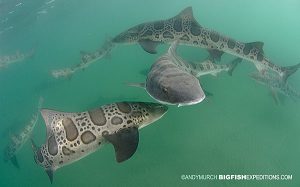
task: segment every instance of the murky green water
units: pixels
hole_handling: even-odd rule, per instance
[[[77,73],[70,79],[53,79],[49,71],[78,64],[81,50],[92,51],[100,47],[105,39],[116,35],[127,28],[146,21],[165,19],[174,16],[187,6],[193,6],[194,15],[200,24],[238,40],[248,42],[263,41],[265,54],[276,64],[284,66],[299,63],[300,23],[300,0],[279,1],[275,0],[230,1],[220,0],[201,1],[193,0],[155,0],[149,1],[127,0],[100,0],[70,1],[64,0],[48,1],[15,1],[1,0],[0,7],[0,55],[14,54],[18,51],[28,51],[34,47],[36,52],[33,58],[11,65],[0,71],[0,128],[1,138],[0,149],[3,151],[9,140],[9,133],[17,131],[27,124],[35,111],[39,96],[43,96],[45,100],[43,107],[64,111],[82,111],[108,103],[119,101],[153,101],[143,89],[125,86],[127,82],[143,82],[146,77],[139,72],[150,67],[157,58],[166,51],[168,45],[163,45],[158,48],[159,54],[151,55],[145,52],[137,45],[126,46],[122,44],[112,51],[111,56],[95,63],[85,70]],[[250,79],[247,74],[256,70],[253,64],[245,61],[236,68],[233,78],[224,73],[216,77],[208,75],[200,79],[201,84],[215,95],[194,106],[180,107],[171,106],[168,113],[161,120],[140,131],[140,143],[137,151],[131,159],[121,164],[115,162],[113,146],[106,145],[96,152],[75,163],[57,170],[54,175],[54,181],[52,185],[43,169],[35,164],[29,141],[17,155],[21,169],[17,169],[10,163],[5,163],[0,155],[0,186],[188,186],[300,186],[300,164],[300,127],[299,102],[286,97],[280,107],[275,104],[267,88]],[[209,175],[219,175],[244,174],[255,175],[292,175],[292,180],[195,180],[181,179],[181,175]],[[178,50],[183,57],[192,60],[204,59],[208,53],[203,49],[180,46]],[[41,116],[32,136],[38,144],[44,143],[46,135],[44,122]],[[300,71],[289,77],[289,82],[299,90]],[[24,4],[16,6],[20,2]]]

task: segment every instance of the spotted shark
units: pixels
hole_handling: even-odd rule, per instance
[[[42,109],[41,113],[45,121],[47,132],[47,139],[45,144],[43,144],[39,148],[32,139],[32,146],[34,153],[34,158],[36,163],[44,168],[52,184],[53,181],[53,172],[59,168],[77,161],[99,149],[104,143],[111,143],[114,147],[117,162],[122,162],[130,158],[135,152],[137,148],[139,140],[139,132],[138,130],[158,120],[166,113],[168,108],[165,106],[160,104],[144,102],[120,102],[101,106],[101,107],[91,110],[83,112],[72,113],[53,111],[55,110]]]
[[[27,53],[20,53],[18,50],[15,54],[11,55],[8,55],[0,56],[0,69],[6,68],[8,65],[19,62],[23,61],[33,56],[35,52],[35,50],[31,49],[33,50],[31,50]]]
[[[278,93],[280,93],[290,98],[295,99],[300,99],[300,92],[296,91],[288,82],[283,82],[281,78],[276,74],[267,73],[263,74],[257,73],[259,72],[254,72],[249,75],[252,79],[265,86],[269,88],[270,89],[274,100],[276,104],[279,104],[280,102],[278,95]]]
[[[231,76],[233,72],[236,67],[242,60],[241,58],[237,58],[226,64],[215,64],[211,58],[209,58],[201,62],[189,62],[185,60],[177,54],[177,46],[178,42],[176,40],[174,43],[173,41],[168,51],[170,55],[173,59],[172,61],[180,68],[185,71],[195,76],[195,77],[199,77],[210,74],[216,77],[218,73],[225,71]]]
[[[257,42],[245,43],[220,34],[217,32],[202,26],[197,22],[193,15],[192,7],[188,7],[183,10],[177,15],[169,19],[149,22],[140,24],[130,28],[116,36],[111,40],[115,43],[136,44],[138,43],[146,52],[153,54],[157,53],[156,46],[162,43],[170,43],[177,40],[179,44],[203,48],[207,49],[210,53],[212,58],[215,60],[219,60],[224,52],[240,58],[253,62],[259,72],[263,73],[267,71],[273,71],[279,74],[284,81],[292,74],[300,68],[300,63],[292,66],[282,67],[273,63],[264,55],[263,46],[263,42]]]
[[[82,51],[80,52],[81,56],[81,60],[80,63],[75,65],[76,66],[61,69],[53,70],[51,73],[54,78],[66,77],[69,78],[75,73],[80,70],[84,70],[86,68],[94,62],[105,57],[109,55],[112,50],[114,46],[114,42],[113,44],[110,40],[107,40],[103,45],[103,46],[96,51],[94,52],[86,52]]]
[[[34,114],[30,122],[17,134],[10,134],[10,142],[6,147],[4,151],[4,161],[6,161],[6,162],[10,160],[12,163],[16,168],[20,168],[16,155],[21,149],[25,144],[31,136],[34,129],[38,120],[38,113]],[[40,108],[42,104],[43,100],[43,98],[40,98],[38,106],[38,108]]]
[[[133,86],[145,88],[148,94],[154,99],[161,103],[165,104],[183,106],[187,105],[191,105],[199,103],[205,99],[205,94],[197,78],[187,71],[181,65],[183,64],[176,62],[179,58],[174,57],[174,53],[172,53],[174,46],[172,44],[167,53],[163,55],[152,65],[148,74],[147,75],[146,83],[129,83],[129,86]]]

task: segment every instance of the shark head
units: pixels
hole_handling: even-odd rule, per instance
[[[159,81],[161,82],[149,81],[147,82],[146,87],[149,94],[155,99],[162,103],[169,104],[173,104],[181,106],[190,105],[196,104],[204,100],[205,96],[204,92],[201,87],[198,80],[194,77],[192,75],[184,74],[180,74],[180,76],[176,76],[170,77],[166,76],[162,78]]]
[[[138,102],[137,104],[139,107],[140,108],[138,113],[142,115],[136,115],[134,113],[133,114],[133,118],[131,119],[135,120],[135,115],[137,118],[139,128],[142,128],[158,120],[159,119],[167,112],[168,108],[167,106],[160,104],[156,103],[144,102]]]

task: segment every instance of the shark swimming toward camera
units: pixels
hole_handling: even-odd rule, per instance
[[[202,27],[196,20],[193,15],[192,7],[188,7],[182,11],[176,16],[169,19],[144,23],[135,26],[123,32],[111,40],[115,43],[134,44],[139,44],[147,53],[155,54],[157,45],[164,43],[170,43],[177,40],[179,44],[203,48],[207,49],[210,53],[211,58],[219,61],[223,53],[227,53],[240,58],[253,62],[259,72],[263,73],[269,70],[278,73],[284,82],[285,82],[288,77],[300,68],[300,63],[296,65],[285,67],[281,67],[272,63],[269,59],[265,57],[263,49],[263,43],[261,42],[244,43],[222,35],[210,29]]]
[[[18,50],[15,54],[11,55],[0,56],[0,69],[6,68],[8,65],[19,62],[23,61],[33,56],[35,52],[36,51],[32,49],[32,50],[27,53],[20,53]]]
[[[42,109],[41,113],[45,121],[47,132],[47,142],[38,148],[32,139],[32,146],[34,153],[34,158],[36,163],[44,168],[51,182],[53,181],[53,172],[59,168],[72,163],[92,153],[102,147],[103,144],[108,143],[113,144],[117,162],[122,162],[130,158],[135,152],[137,148],[139,140],[139,129],[140,129],[158,120],[166,113],[168,108],[165,106],[160,104],[145,102],[120,102],[101,106],[98,108],[84,112],[74,113],[60,112],[46,109]]]
[[[167,53],[163,55],[152,65],[148,74],[147,75],[146,83],[131,83],[128,85],[144,88],[151,97],[161,103],[172,105],[176,105],[181,106],[191,105],[199,103],[205,99],[205,94],[201,87],[198,79],[187,70],[183,69],[188,66],[182,62],[176,62],[180,59],[175,57],[173,52],[176,44],[172,44],[169,49]],[[187,66],[183,66],[183,64]]]
[[[25,144],[31,136],[34,129],[36,125],[38,118],[38,113],[34,114],[31,120],[17,135],[11,134],[10,137],[10,142],[7,146],[4,151],[4,161],[8,161],[10,160],[15,167],[20,168],[16,155],[21,149]],[[40,108],[42,104],[43,100],[43,98],[40,98],[38,106],[38,108]]]
[[[271,91],[273,98],[277,105],[279,102],[280,101],[278,97],[278,93],[280,93],[290,98],[295,99],[300,99],[300,93],[293,88],[288,82],[283,82],[281,78],[276,74],[272,74],[268,73],[264,74],[263,75],[258,72],[255,72],[249,75],[252,79],[253,79],[259,83],[268,87]]]

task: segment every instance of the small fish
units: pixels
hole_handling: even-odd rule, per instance
[[[266,73],[262,74],[258,72],[255,72],[249,75],[249,76],[256,81],[261,84],[266,86],[271,90],[273,98],[276,103],[279,103],[279,99],[277,93],[280,93],[290,98],[295,99],[300,99],[300,93],[295,90],[288,82],[284,82],[276,73],[275,75],[270,73],[264,72]]]
[[[72,163],[92,153],[102,147],[103,144],[110,143],[114,145],[116,160],[118,162],[122,162],[130,158],[135,152],[137,148],[139,140],[139,132],[138,130],[158,120],[166,113],[168,108],[165,106],[160,104],[143,102],[120,102],[102,106],[98,108],[84,112],[74,113],[60,112],[46,109],[42,109],[41,113],[45,121],[47,132],[47,142],[39,147],[38,148],[32,139],[32,148],[34,152],[34,158],[36,163],[44,168],[51,182],[53,181],[53,172],[59,168]]]
[[[141,87],[146,89],[147,93],[154,99],[161,103],[165,104],[176,105],[180,106],[191,105],[199,103],[205,99],[205,94],[201,87],[199,82],[197,78],[193,75],[186,71],[181,69],[177,64],[177,60],[170,51],[173,46],[171,46],[166,54],[162,56],[152,65],[150,70],[147,76],[146,83],[132,83],[128,85],[132,86]]]
[[[35,114],[34,114],[30,122],[16,135],[11,134],[10,137],[10,142],[6,147],[4,151],[4,161],[9,161],[9,159],[16,168],[20,168],[16,155],[31,136],[34,129],[36,125],[38,118],[38,113],[37,113]],[[43,100],[42,96],[39,101],[38,108],[40,108],[42,104]]]
[[[265,57],[263,49],[263,42],[258,42],[244,43],[222,35],[210,29],[201,26],[196,20],[193,15],[192,7],[188,7],[177,15],[169,19],[143,23],[130,28],[116,36],[112,41],[115,43],[138,44],[147,52],[151,54],[157,53],[156,48],[159,44],[166,43],[171,43],[178,40],[179,44],[203,48],[209,50],[211,57],[215,60],[220,60],[222,55],[226,53],[252,62],[261,73],[270,70],[279,74],[283,81],[286,81],[289,76],[297,71],[300,67],[300,63],[292,66],[282,67],[272,63],[269,59]]]

